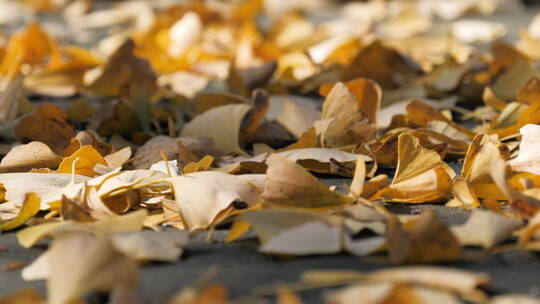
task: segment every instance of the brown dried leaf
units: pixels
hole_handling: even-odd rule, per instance
[[[361,77],[372,79],[378,83],[384,89],[394,89],[405,85],[410,79],[420,75],[422,72],[420,67],[415,63],[394,50],[385,47],[381,42],[377,41],[362,49],[350,65],[344,69],[341,78],[346,81],[356,78]]]
[[[85,83],[88,89],[92,94],[104,96],[130,95],[131,87],[141,87],[151,92],[156,89],[156,76],[149,63],[149,62],[134,55],[135,43],[131,40],[127,40],[113,53],[104,65],[86,73],[85,78]]]
[[[410,221],[405,224],[400,223],[397,218],[391,218],[388,222],[388,227],[387,236],[390,260],[394,263],[431,263],[456,260],[462,258],[462,251],[461,246],[456,238],[452,233],[438,218],[434,212],[429,210],[424,212],[417,218]]]
[[[40,105],[31,115],[20,120],[14,131],[18,141],[22,143],[27,143],[33,141],[39,141],[48,145],[52,151],[59,155],[63,155],[64,150],[69,146],[71,138],[75,136],[75,131],[72,125],[69,121],[67,114],[60,108],[51,104]]]

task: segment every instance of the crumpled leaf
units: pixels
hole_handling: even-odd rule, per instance
[[[28,192],[26,196],[19,212],[15,218],[7,222],[0,223],[0,230],[5,231],[14,229],[24,224],[27,220],[35,215],[39,212],[41,203],[41,199],[33,192]]]
[[[438,218],[438,217],[433,211],[429,210],[423,212],[419,217],[404,224],[400,223],[397,218],[391,218],[388,222],[388,229],[387,234],[389,257],[393,263],[430,263],[456,260],[462,258],[462,250],[457,238],[453,234]]]
[[[520,192],[510,186],[507,177],[507,171],[508,167],[506,161],[500,158],[497,158],[490,163],[489,172],[490,176],[504,197],[509,203],[511,208],[523,217],[526,218],[533,218],[540,210],[540,197],[533,192],[531,196],[526,191]],[[529,189],[533,191],[535,189]]]
[[[506,199],[504,195],[496,185],[491,177],[490,172],[491,165],[495,160],[504,158],[507,151],[507,147],[499,142],[496,136],[492,135],[479,135],[474,138],[467,151],[461,172],[461,175],[465,180],[477,196],[481,198],[500,199]]]
[[[377,111],[381,96],[380,89],[377,84],[370,80],[360,79],[364,84],[360,86],[363,90],[359,92],[354,93],[349,90],[346,85],[342,83],[338,83],[334,85],[328,94],[323,105],[321,116],[321,120],[316,122],[319,126],[318,134],[319,132],[323,146],[334,147],[353,145],[370,141],[376,137],[376,122],[370,120],[370,116],[375,117],[372,113]]]
[[[361,112],[368,117],[370,121],[377,125],[377,115],[380,108],[382,91],[378,84],[371,80],[364,78],[358,78],[347,82],[345,84],[348,90],[356,99],[356,103],[359,110]],[[326,85],[322,85],[319,91],[322,95],[326,97],[329,95],[335,84],[328,84]],[[338,110],[330,106],[338,106],[338,104],[330,104],[326,110],[327,112],[324,116],[330,116]],[[323,114],[325,111],[323,106],[323,108]]]
[[[389,186],[378,191],[372,198],[382,197],[387,201],[419,203],[439,200],[449,195],[452,185],[451,180],[455,175],[453,169],[445,163],[435,151],[426,149],[421,146],[417,138],[407,133],[401,133],[398,139],[398,164],[394,178]]]
[[[354,199],[339,193],[331,191],[321,182],[300,166],[276,154],[272,154],[267,160],[268,167],[267,172],[267,178],[262,196],[265,201],[277,206],[293,208],[320,209],[334,208],[352,203]]]
[[[465,224],[451,227],[451,231],[455,235],[462,246],[473,245],[480,246],[485,249],[489,249],[498,244],[504,241],[511,236],[512,232],[523,226],[523,222],[520,220],[507,217],[488,210],[479,210],[477,209],[473,211]]]
[[[78,150],[83,146],[88,145],[92,146],[98,153],[104,156],[108,155],[114,152],[115,150],[113,146],[105,141],[99,139],[97,135],[90,131],[82,131],[78,132],[76,136],[70,140],[70,144],[68,148],[64,152],[64,156],[70,156]]]
[[[477,195],[468,183],[463,177],[459,176],[460,177],[455,178],[453,182],[452,189],[452,193],[454,197],[449,201],[447,202],[445,206],[450,207],[473,208],[479,207],[481,205]]]
[[[191,137],[200,137],[212,139],[215,147],[228,153],[235,153],[246,156],[246,152],[240,147],[240,132],[243,119],[250,109],[250,106],[245,104],[234,104],[217,107],[209,110],[196,117],[191,121],[185,125],[182,131],[182,136]]]
[[[252,184],[236,176],[222,172],[214,171],[203,171],[170,178],[169,181],[174,192],[176,202],[179,207],[182,218],[187,228],[191,231],[199,229],[205,229],[217,222],[230,211],[235,208],[244,209],[251,207],[258,203],[260,194],[258,188]]]
[[[408,103],[406,107],[407,113],[407,117],[410,123],[415,126],[424,127],[428,127],[429,123],[435,121],[442,121],[448,124],[449,126],[463,134],[463,135],[471,138],[474,136],[474,132],[462,127],[455,123],[451,120],[446,117],[439,111],[433,107],[419,100],[413,99]]]

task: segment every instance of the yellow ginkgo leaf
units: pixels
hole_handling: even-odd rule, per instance
[[[93,147],[89,145],[83,146],[71,155],[63,159],[58,168],[57,173],[73,173],[88,176],[95,176],[94,167],[96,164],[107,165],[107,163],[103,157]]]
[[[490,170],[491,166],[495,160],[504,159],[504,154],[507,153],[507,147],[499,142],[496,135],[479,135],[474,138],[467,151],[463,166],[461,171],[461,175],[470,187],[479,198],[495,199],[502,200],[507,198],[500,190],[494,182],[490,174]]]
[[[375,194],[372,198],[377,198],[381,197],[387,201],[417,203],[435,201],[439,200],[447,196],[450,192],[452,185],[451,179],[456,175],[452,168],[442,160],[437,152],[422,147],[418,139],[407,133],[401,133],[398,139],[398,163],[395,176],[390,186],[382,189]]]
[[[198,172],[199,171],[203,171],[208,169],[214,160],[213,156],[207,155],[197,162],[193,162],[188,164],[183,168],[182,167],[182,172],[185,174]]]
[[[40,208],[41,200],[34,192],[26,193],[26,196],[22,206],[19,212],[15,218],[5,223],[0,224],[0,230],[11,230],[18,227],[22,225],[30,218],[39,212]]]

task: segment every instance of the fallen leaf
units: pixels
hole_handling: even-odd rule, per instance
[[[106,237],[84,232],[69,232],[55,238],[49,249],[43,255],[47,256],[42,263],[47,263],[48,270],[43,274],[47,280],[48,303],[61,304],[76,300],[88,292],[93,291],[108,291],[125,292],[134,287],[137,282],[138,274],[138,269],[136,264],[117,251]],[[32,264],[26,269],[31,269],[36,266]]]
[[[79,223],[74,225],[73,222],[66,222],[62,223],[58,222],[47,223],[29,227],[17,232],[17,239],[20,245],[26,248],[29,248],[45,237],[66,231],[89,231],[95,230],[107,233],[125,233],[139,231],[143,228],[143,224],[145,219],[148,214],[146,210],[142,209],[137,211],[129,213],[125,215],[115,216],[99,220],[91,223],[83,224]]]
[[[398,162],[394,178],[389,186],[378,191],[373,197],[376,198],[381,197],[388,201],[417,203],[422,202],[436,201],[448,196],[452,187],[451,180],[455,175],[453,169],[446,164],[435,151],[426,149],[421,146],[417,138],[406,133],[399,134],[398,145]]]
[[[365,255],[374,252],[383,246],[384,238],[375,237],[364,240],[353,240],[344,230],[341,219],[337,217],[318,213],[294,210],[277,210],[250,211],[239,215],[238,219],[249,223],[261,242],[260,251],[265,253],[285,255],[299,255],[332,254],[345,251],[358,255]]]
[[[461,175],[465,180],[477,196],[481,198],[498,199],[506,199],[504,195],[496,185],[490,175],[490,165],[496,160],[505,158],[507,148],[497,140],[497,137],[492,135],[477,135],[473,140],[468,149],[465,158],[461,172]]]
[[[182,253],[182,247],[188,242],[188,233],[184,231],[167,231],[163,232],[143,231],[138,232],[116,233],[110,235],[111,241],[116,250],[117,250],[134,260],[141,261],[151,261],[176,262]]]
[[[0,172],[25,172],[35,168],[42,168],[57,169],[62,159],[62,157],[55,153],[45,144],[41,142],[34,141],[27,144],[13,147],[4,158],[3,157],[0,163]]]
[[[132,163],[136,168],[145,169],[149,168],[153,164],[162,160],[161,153],[162,151],[169,160],[175,159],[182,151],[179,151],[177,142],[180,141],[183,147],[198,158],[201,158],[208,154],[215,155],[212,143],[208,140],[204,140],[195,138],[184,137],[172,138],[164,136],[155,136],[138,149],[133,159]]]
[[[97,164],[105,165],[107,164],[105,160],[92,146],[87,145],[81,147],[81,148],[68,157],[64,158],[60,164],[56,172],[59,173],[71,173],[83,175],[88,176],[95,176],[94,166]]]
[[[463,177],[459,176],[459,177],[455,178],[453,182],[452,188],[453,198],[447,202],[445,206],[450,207],[457,207],[469,209],[478,207],[481,205],[477,195],[468,183]]]
[[[389,258],[394,263],[430,263],[456,260],[461,258],[463,253],[459,241],[448,228],[439,220],[437,215],[432,211],[424,211],[418,218],[404,224],[400,223],[397,218],[391,218],[388,222],[388,229],[387,234]]]
[[[208,170],[214,160],[213,156],[207,155],[197,162],[193,162],[188,164],[182,168],[182,173],[185,174],[193,173],[201,171]]]
[[[488,210],[473,210],[467,222],[461,225],[451,227],[451,231],[455,235],[462,246],[474,245],[481,246],[485,249],[489,249],[510,237],[513,232],[523,226],[523,222],[520,220],[507,217]]]
[[[119,150],[111,154],[107,155],[103,157],[108,167],[115,169],[120,168],[131,158],[132,152],[132,151],[131,147],[126,147],[124,148]]]
[[[60,201],[63,195],[70,196],[69,193],[78,192],[82,187],[82,182],[89,180],[86,176],[57,173],[4,173],[0,175],[0,182],[5,190],[5,200],[19,204],[23,202],[26,194],[30,192],[35,192],[38,197],[41,198],[41,210],[49,209],[49,203],[56,201]]]
[[[375,122],[370,120],[369,115],[376,116],[371,112],[378,110],[376,105],[380,103],[380,90],[376,84],[367,80],[363,80],[366,84],[359,87],[363,88],[361,96],[359,91],[355,95],[342,83],[338,83],[332,87],[325,100],[321,115],[321,120],[328,122],[326,126],[321,129],[321,140],[323,146],[336,147],[358,144],[368,142],[376,137],[376,127]],[[355,96],[362,97],[361,100]],[[369,112],[367,115],[363,111]]]
[[[267,160],[268,167],[267,172],[267,178],[262,196],[265,201],[272,204],[283,207],[295,208],[318,209],[324,209],[333,208],[346,205],[352,203],[354,199],[339,193],[331,191],[321,182],[304,169],[293,162],[273,153]]]
[[[131,40],[127,40],[110,56],[105,64],[93,70],[88,71],[85,75],[84,80],[88,90],[93,94],[103,96],[108,96],[129,95],[130,87],[141,87],[153,92],[156,88],[156,76],[149,63],[145,60],[134,55],[135,43]]]
[[[35,215],[39,212],[41,204],[41,200],[34,192],[30,192],[26,194],[26,195],[19,212],[15,218],[7,222],[0,224],[0,230],[6,231],[7,230],[11,230],[20,226],[24,224],[27,220]]]
[[[191,137],[200,137],[212,139],[215,147],[228,153],[234,153],[246,156],[246,152],[240,147],[240,134],[242,121],[244,117],[250,109],[250,105],[240,104],[238,105],[234,104],[217,107],[209,110],[201,114],[185,125],[182,131],[182,136]]]
[[[199,229],[206,229],[218,221],[222,216],[226,215],[226,210],[234,207],[234,202],[241,202],[245,208],[251,207],[258,203],[260,194],[258,189],[250,183],[235,176],[222,172],[203,171],[170,178],[169,181],[174,192],[176,202],[179,207],[182,218],[187,228],[191,231]]]
[[[361,112],[369,118],[372,123],[377,124],[377,115],[380,108],[382,91],[378,84],[371,80],[364,78],[359,78],[346,82],[345,84],[348,90],[356,99],[356,103],[359,110]],[[319,91],[323,96],[327,97],[330,93],[335,84],[322,85]],[[326,116],[330,116],[338,110],[331,107],[334,103],[327,106],[325,117]],[[325,113],[325,109],[323,104],[323,113]]]
[[[380,85],[384,89],[391,89],[403,86],[407,81],[408,78],[413,77],[421,73],[420,67],[396,51],[392,49],[384,47],[381,42],[375,41],[368,46],[361,50],[353,61],[342,73],[341,78],[345,81],[360,77],[372,79]]]
[[[286,98],[284,102],[282,103],[280,112],[276,118],[276,121],[286,128],[289,132],[297,138],[301,138],[302,135],[312,127],[314,122],[319,119],[321,114],[319,110],[317,110],[314,104],[302,99]]]
[[[514,171],[523,172],[527,172],[535,174],[540,174],[540,153],[537,148],[538,144],[537,139],[540,134],[540,128],[536,125],[531,124],[527,124],[520,129],[520,134],[523,136],[519,145],[519,153],[516,158],[509,161],[510,165]]]
[[[452,33],[456,38],[465,43],[486,43],[497,39],[505,35],[506,31],[505,27],[502,23],[480,20],[471,19],[467,20],[463,20],[457,21],[452,24]]]
[[[26,143],[33,141],[39,141],[48,145],[52,151],[59,155],[63,155],[63,151],[68,147],[71,138],[75,136],[75,132],[73,126],[69,121],[67,115],[63,110],[56,106],[51,104],[46,104],[38,107],[36,109],[31,115],[21,119],[15,128],[14,132],[19,142]]]
[[[368,156],[345,152],[333,149],[323,148],[304,148],[302,149],[292,149],[276,153],[278,155],[294,162],[311,171],[322,173],[332,173],[331,166],[333,161],[346,165],[356,161],[359,156],[365,161],[371,161],[372,159]]]

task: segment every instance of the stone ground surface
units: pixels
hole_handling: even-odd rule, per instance
[[[175,264],[155,263],[141,266],[140,284],[137,293],[147,303],[160,303],[183,287],[188,286],[206,271],[215,266],[221,269],[213,281],[225,284],[229,289],[230,295],[234,298],[251,294],[259,287],[279,283],[289,283],[298,281],[302,271],[317,269],[342,269],[368,271],[388,266],[366,258],[361,258],[343,254],[324,256],[315,256],[287,259],[270,256],[257,252],[257,240],[252,237],[233,244],[209,243],[204,241],[206,235],[198,235],[193,238],[186,248],[182,260]],[[496,293],[525,293],[540,297],[540,258],[532,253],[512,252],[478,259],[474,261],[455,263],[444,265],[474,271],[488,272],[492,277],[492,290]],[[29,263],[45,250],[45,244],[29,249],[25,249],[19,246],[13,233],[0,234],[0,295],[4,295],[29,286],[36,288],[40,292],[45,294],[46,287],[44,282],[36,282],[30,283],[23,281],[20,274],[21,270],[4,270],[4,266],[10,263],[22,261]],[[514,41],[518,38],[518,32],[521,27],[526,27],[540,7],[522,9],[510,3],[504,10],[489,18],[506,24],[509,32],[505,40]],[[433,208],[446,223],[452,224],[464,222],[469,214],[464,211],[431,204],[415,205],[399,205],[393,204],[390,210],[401,213],[417,213],[427,208]],[[300,293],[306,303],[322,303],[323,290],[314,290]],[[326,180],[327,184],[341,185],[349,180]],[[215,239],[223,238],[225,234],[217,231]],[[102,303],[104,299],[94,298],[92,303]]]

